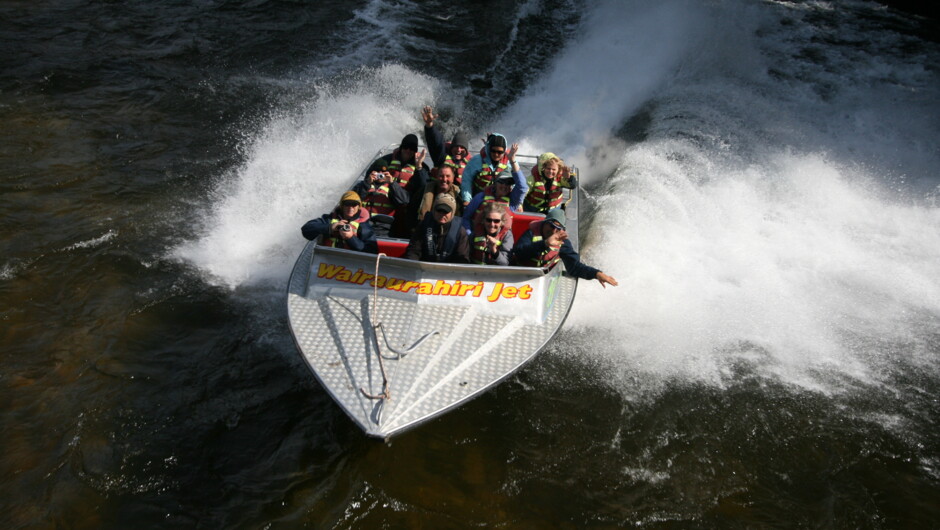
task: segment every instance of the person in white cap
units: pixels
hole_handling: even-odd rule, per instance
[[[403,257],[407,259],[436,262],[463,263],[469,263],[469,246],[467,234],[459,222],[454,222],[454,212],[456,208],[456,203],[454,197],[448,194],[439,194],[435,199],[432,209],[415,229]]]

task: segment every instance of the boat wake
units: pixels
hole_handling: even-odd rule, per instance
[[[618,388],[632,388],[635,375],[655,386],[674,380],[722,386],[744,367],[755,374],[814,391],[833,393],[853,384],[880,385],[905,365],[936,372],[940,315],[940,209],[936,207],[938,153],[928,139],[940,136],[937,121],[938,75],[921,65],[938,60],[931,48],[899,57],[892,50],[919,43],[892,30],[866,28],[864,18],[815,5],[666,2],[655,7],[614,1],[597,3],[583,15],[582,30],[509,105],[494,114],[485,127],[519,140],[525,152],[553,150],[580,167],[589,200],[582,203],[582,256],[619,279],[621,287],[603,290],[594,282],[584,284],[557,350],[605,362]],[[346,71],[338,82],[319,81],[316,97],[299,109],[273,119],[250,143],[245,163],[227,175],[204,219],[201,236],[176,248],[173,256],[195,264],[212,282],[232,287],[269,282],[282,287],[302,242],[298,226],[329,209],[350,177],[380,148],[420,129],[419,109],[427,104],[454,110],[445,128],[481,120],[461,115],[466,90],[397,64]]]

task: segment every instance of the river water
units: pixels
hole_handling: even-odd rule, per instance
[[[869,2],[538,0],[470,3],[434,0],[117,2],[0,0],[0,243],[0,305],[2,344],[0,386],[0,525],[4,528],[289,528],[937,527],[940,522],[940,86],[938,23],[915,13]],[[617,289],[583,281],[569,321],[544,353],[513,378],[462,408],[384,443],[366,438],[312,378],[289,336],[284,296],[288,271],[303,245],[300,224],[323,213],[377,150],[420,128],[420,107],[438,108],[446,131],[503,132],[529,152],[554,151],[580,167],[585,191],[582,257],[620,280]]]

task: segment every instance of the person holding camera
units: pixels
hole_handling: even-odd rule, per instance
[[[394,215],[395,211],[401,207],[408,205],[410,200],[410,194],[401,185],[390,171],[387,161],[381,158],[371,165],[364,178],[351,189],[362,198],[362,206],[372,214]]]
[[[362,202],[359,195],[353,191],[347,191],[342,196],[339,203],[331,213],[325,214],[319,218],[308,221],[302,228],[302,235],[309,240],[317,240],[319,245],[347,249],[375,254],[378,252],[377,240],[369,219],[370,215],[369,211],[362,207]]]

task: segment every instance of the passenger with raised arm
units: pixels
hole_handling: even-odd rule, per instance
[[[331,213],[325,214],[319,218],[308,221],[302,228],[302,235],[309,240],[318,240],[319,245],[366,252],[374,254],[378,252],[376,237],[369,220],[370,214],[362,205],[359,195],[352,191],[348,191],[343,194],[339,203]]]
[[[436,197],[431,210],[415,230],[404,254],[404,259],[450,263],[469,263],[469,258],[468,236],[459,222],[454,221],[454,213],[456,206],[454,199],[451,195],[441,194]]]
[[[578,254],[574,249],[565,230],[565,214],[563,210],[556,208],[549,211],[544,220],[532,222],[515,246],[512,253],[512,258],[515,264],[522,266],[529,266],[547,268],[554,267],[558,261],[562,261],[568,274],[580,278],[590,280],[597,279],[604,288],[607,284],[618,286],[617,281],[612,277],[599,270],[581,262]]]
[[[499,174],[492,184],[488,186],[481,192],[475,195],[465,209],[463,223],[465,228],[469,233],[481,206],[493,202],[505,204],[510,211],[522,211],[522,201],[528,190],[525,178],[514,159],[519,144],[514,144],[508,153],[508,158],[515,169],[511,174],[507,169]]]
[[[439,170],[444,166],[452,166],[455,170],[455,182],[459,187],[464,169],[470,158],[468,135],[462,131],[457,131],[450,142],[444,143],[443,134],[440,127],[434,124],[437,117],[430,106],[425,106],[422,110],[422,117],[425,123],[424,132],[428,152],[435,167],[431,169],[430,176],[431,180],[438,178]]]
[[[482,191],[494,180],[497,175],[508,169],[519,170],[518,164],[507,155],[508,142],[502,134],[489,134],[484,146],[479,155],[470,159],[464,170],[461,183],[461,198],[465,205],[469,203],[473,196]]]
[[[461,217],[463,212],[462,204],[459,200],[459,189],[455,183],[456,169],[451,164],[433,168],[438,172],[436,179],[432,178],[427,184],[418,212],[417,220],[422,220],[427,213],[431,210],[435,199],[440,194],[444,194],[451,195],[455,201],[456,208],[454,213],[455,217]]]
[[[492,265],[509,265],[509,256],[513,247],[514,237],[511,228],[511,214],[504,204],[494,202],[484,205],[479,220],[474,226],[470,242],[470,263]]]
[[[563,200],[563,189],[574,189],[577,185],[577,178],[558,156],[548,151],[539,156],[537,164],[532,168],[531,175],[528,181],[529,189],[524,201],[524,210],[528,212],[546,213],[550,210],[560,206]]]

